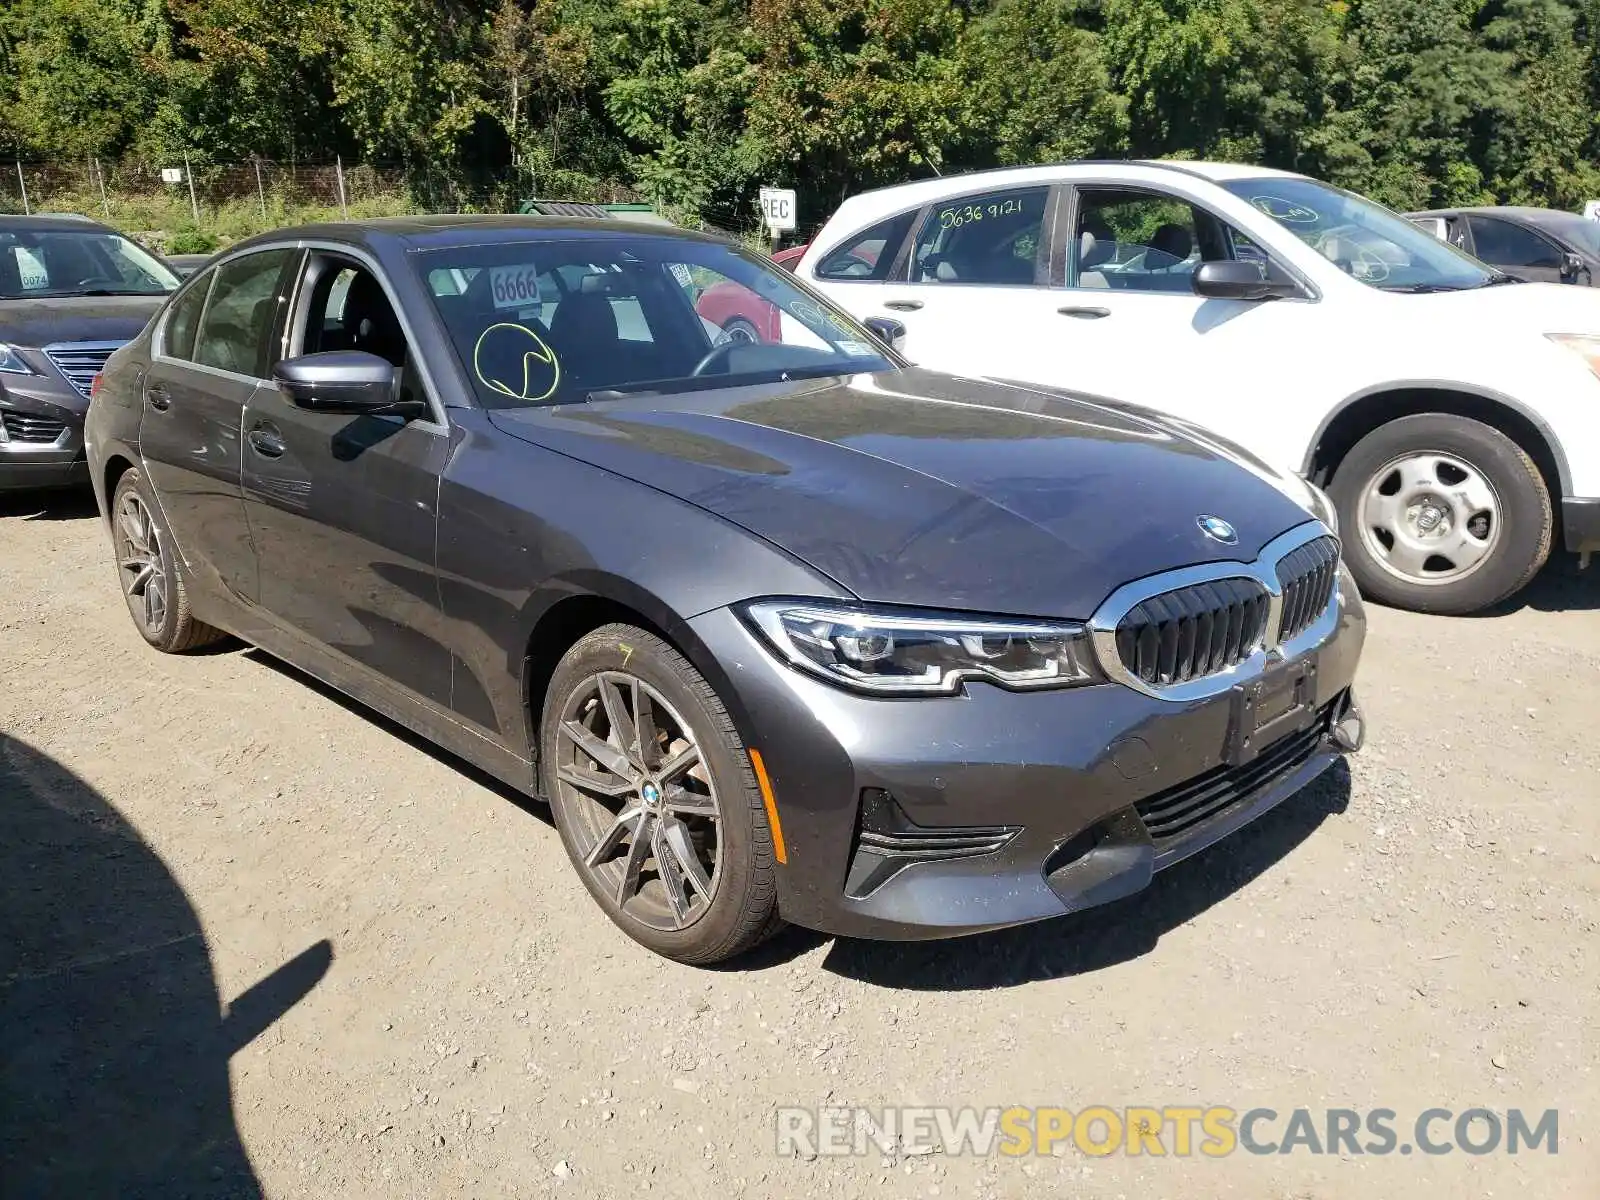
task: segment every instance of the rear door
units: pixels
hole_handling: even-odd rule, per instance
[[[941,201],[916,212],[909,242],[883,281],[859,288],[849,279],[828,279],[829,268],[848,272],[855,261],[870,262],[875,273],[882,259],[869,259],[869,245],[846,245],[818,263],[818,283],[858,318],[886,317],[898,320],[907,328],[902,351],[917,365],[958,375],[1038,380],[1049,359],[1048,336],[1052,328],[1048,308],[1050,226],[1058,192],[1048,184],[971,193]],[[995,345],[1003,344],[1007,351],[997,359]]]
[[[1465,218],[1472,238],[1472,251],[1477,258],[1508,273],[1532,282],[1565,282],[1561,270],[1563,251],[1554,242],[1526,226],[1501,218],[1471,213]]]
[[[244,412],[243,498],[260,564],[260,607],[271,622],[371,677],[397,685],[440,708],[449,704],[451,659],[446,645],[434,566],[439,477],[449,453],[449,436],[437,401],[429,397],[392,298],[375,265],[350,253],[317,249],[305,258],[293,308],[273,360],[326,350],[363,350],[383,357],[400,369],[400,397],[429,400],[433,419],[407,421],[397,416],[332,414],[302,409],[271,383],[252,394]]]
[[[284,302],[284,288],[299,252],[277,247],[227,260],[189,282],[164,312],[145,381],[139,441],[145,472],[154,487],[170,532],[191,573],[193,585],[247,601],[256,595],[255,557],[246,526],[240,486],[242,463],[241,422],[244,408],[266,374],[268,345]]]

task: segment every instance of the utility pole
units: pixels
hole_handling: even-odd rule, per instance
[[[31,209],[25,183],[22,166],[20,159],[16,161],[16,167],[25,215],[31,215]]]

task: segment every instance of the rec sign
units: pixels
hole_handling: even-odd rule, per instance
[[[793,231],[796,227],[796,194],[794,190],[762,187],[759,194],[759,200],[764,220],[770,231],[774,233]]]

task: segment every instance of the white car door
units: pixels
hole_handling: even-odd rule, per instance
[[[1057,358],[1044,381],[1171,413],[1235,440],[1284,467],[1299,468],[1307,434],[1302,421],[1283,419],[1316,362],[1341,353],[1317,318],[1316,305],[1307,298],[1251,302],[1200,297],[1192,289],[1192,275],[1203,259],[1268,257],[1253,242],[1183,196],[1153,187],[1080,185],[1073,234],[1068,240],[1066,287],[1056,291],[1050,308],[1057,323],[1057,336],[1044,340]],[[1307,404],[1305,418],[1314,426],[1317,417]]]
[[[900,321],[907,331],[901,350],[914,364],[954,374],[1034,380],[1050,366],[1045,342],[1054,329],[1049,307],[1047,226],[1055,194],[1048,184],[971,193],[942,200],[917,212],[903,214],[863,232],[823,256],[812,273],[813,283],[858,318],[884,317]],[[907,233],[913,234],[909,246],[902,249]]]

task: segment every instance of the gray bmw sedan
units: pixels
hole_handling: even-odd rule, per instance
[[[1286,799],[1363,739],[1352,684],[1364,635],[1364,614],[1322,494],[1201,431],[1103,400],[916,370],[893,349],[893,322],[862,326],[766,260],[719,239],[625,222],[519,217],[403,219],[289,229],[241,243],[196,272],[98,378],[87,426],[89,465],[131,617],[152,647],[182,652],[230,633],[282,658],[551,806],[567,852],[594,901],[629,935],[663,955],[704,964],[746,951],[783,921],[867,938],[933,938],[1031,922],[1117,899]],[[766,319],[761,337],[731,339],[699,306],[710,289],[743,291]]]

